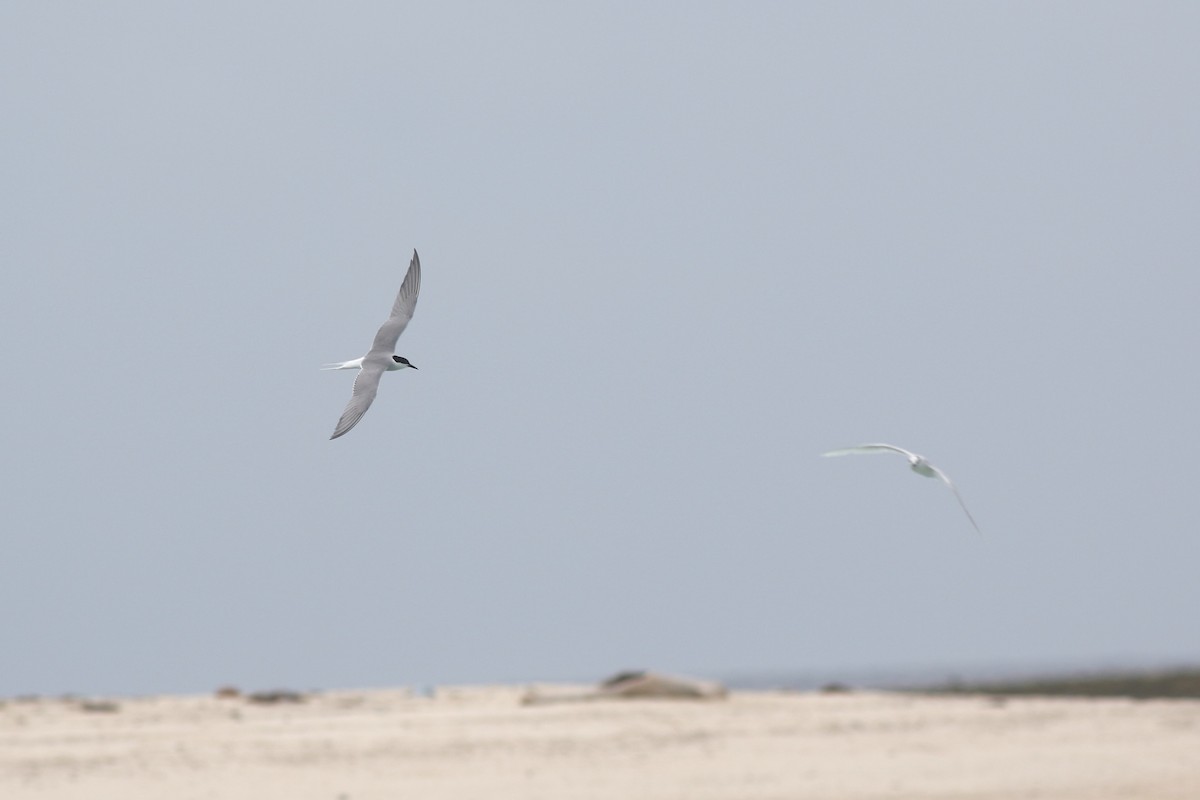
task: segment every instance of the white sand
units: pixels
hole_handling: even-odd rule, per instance
[[[1200,796],[1200,701],[1019,699],[1000,704],[978,697],[941,698],[869,693],[830,695],[746,692],[718,701],[629,700],[521,706],[519,688],[443,689],[436,698],[414,697],[403,691],[329,692],[298,705],[255,706],[241,699],[172,697],[120,700],[117,712],[85,711],[67,700],[6,701],[0,711],[0,798],[7,800],[274,800],[494,799],[657,798],[705,800],[721,798],[1011,800],[1036,797],[1058,800],[1197,800]]]

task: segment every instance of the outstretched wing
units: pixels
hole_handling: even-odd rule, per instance
[[[379,353],[389,356],[394,352],[398,339],[413,316],[420,288],[421,278],[421,269],[418,255],[415,249],[410,264],[393,306],[391,316],[377,331],[369,355]]]
[[[351,398],[344,410],[330,439],[335,439],[345,434],[359,422],[371,405],[376,395],[379,382],[385,368],[382,362],[366,362],[355,379]]]
[[[978,532],[982,532],[967,507],[956,486],[944,472],[932,464],[925,462],[928,467],[935,473],[937,477],[951,489],[967,517]]]
[[[838,449],[823,453],[822,455],[827,457],[834,456],[840,456],[854,454],[872,454],[884,452],[895,452],[911,459],[916,457],[914,453],[893,445],[881,443],[872,443],[846,448]]]

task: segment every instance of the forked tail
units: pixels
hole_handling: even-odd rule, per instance
[[[328,363],[321,366],[320,369],[325,370],[352,369],[356,369],[361,368],[362,358],[341,362]]]

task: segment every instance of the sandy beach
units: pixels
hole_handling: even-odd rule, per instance
[[[1030,698],[1000,701],[978,696],[935,697],[884,693],[735,692],[721,700],[614,700],[523,705],[526,687],[441,688],[431,698],[400,690],[331,691],[306,696],[301,703],[254,704],[242,697],[187,696],[115,699],[85,709],[79,699],[7,699],[0,710],[0,796],[8,800],[199,800],[203,798],[226,800],[339,800],[509,798],[633,798],[715,800],[757,798],[1013,800],[1018,797],[1069,800],[1194,800],[1200,796],[1200,701],[1150,701]]]

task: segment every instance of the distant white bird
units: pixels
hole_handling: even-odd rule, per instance
[[[366,412],[375,398],[380,378],[384,372],[416,367],[405,358],[394,354],[398,339],[413,316],[420,288],[421,272],[418,255],[415,249],[410,264],[393,306],[389,319],[381,325],[376,334],[370,350],[365,356],[348,361],[324,365],[321,369],[361,369],[354,382],[352,395],[330,438],[335,439],[345,434],[357,424]]]
[[[827,457],[857,454],[873,454],[885,452],[894,452],[905,456],[908,460],[913,471],[923,476],[939,479],[950,488],[975,529],[981,532],[978,526],[954,484],[946,474],[927,460],[922,456],[902,448],[893,445],[881,443],[873,443],[830,451],[822,454]]]

